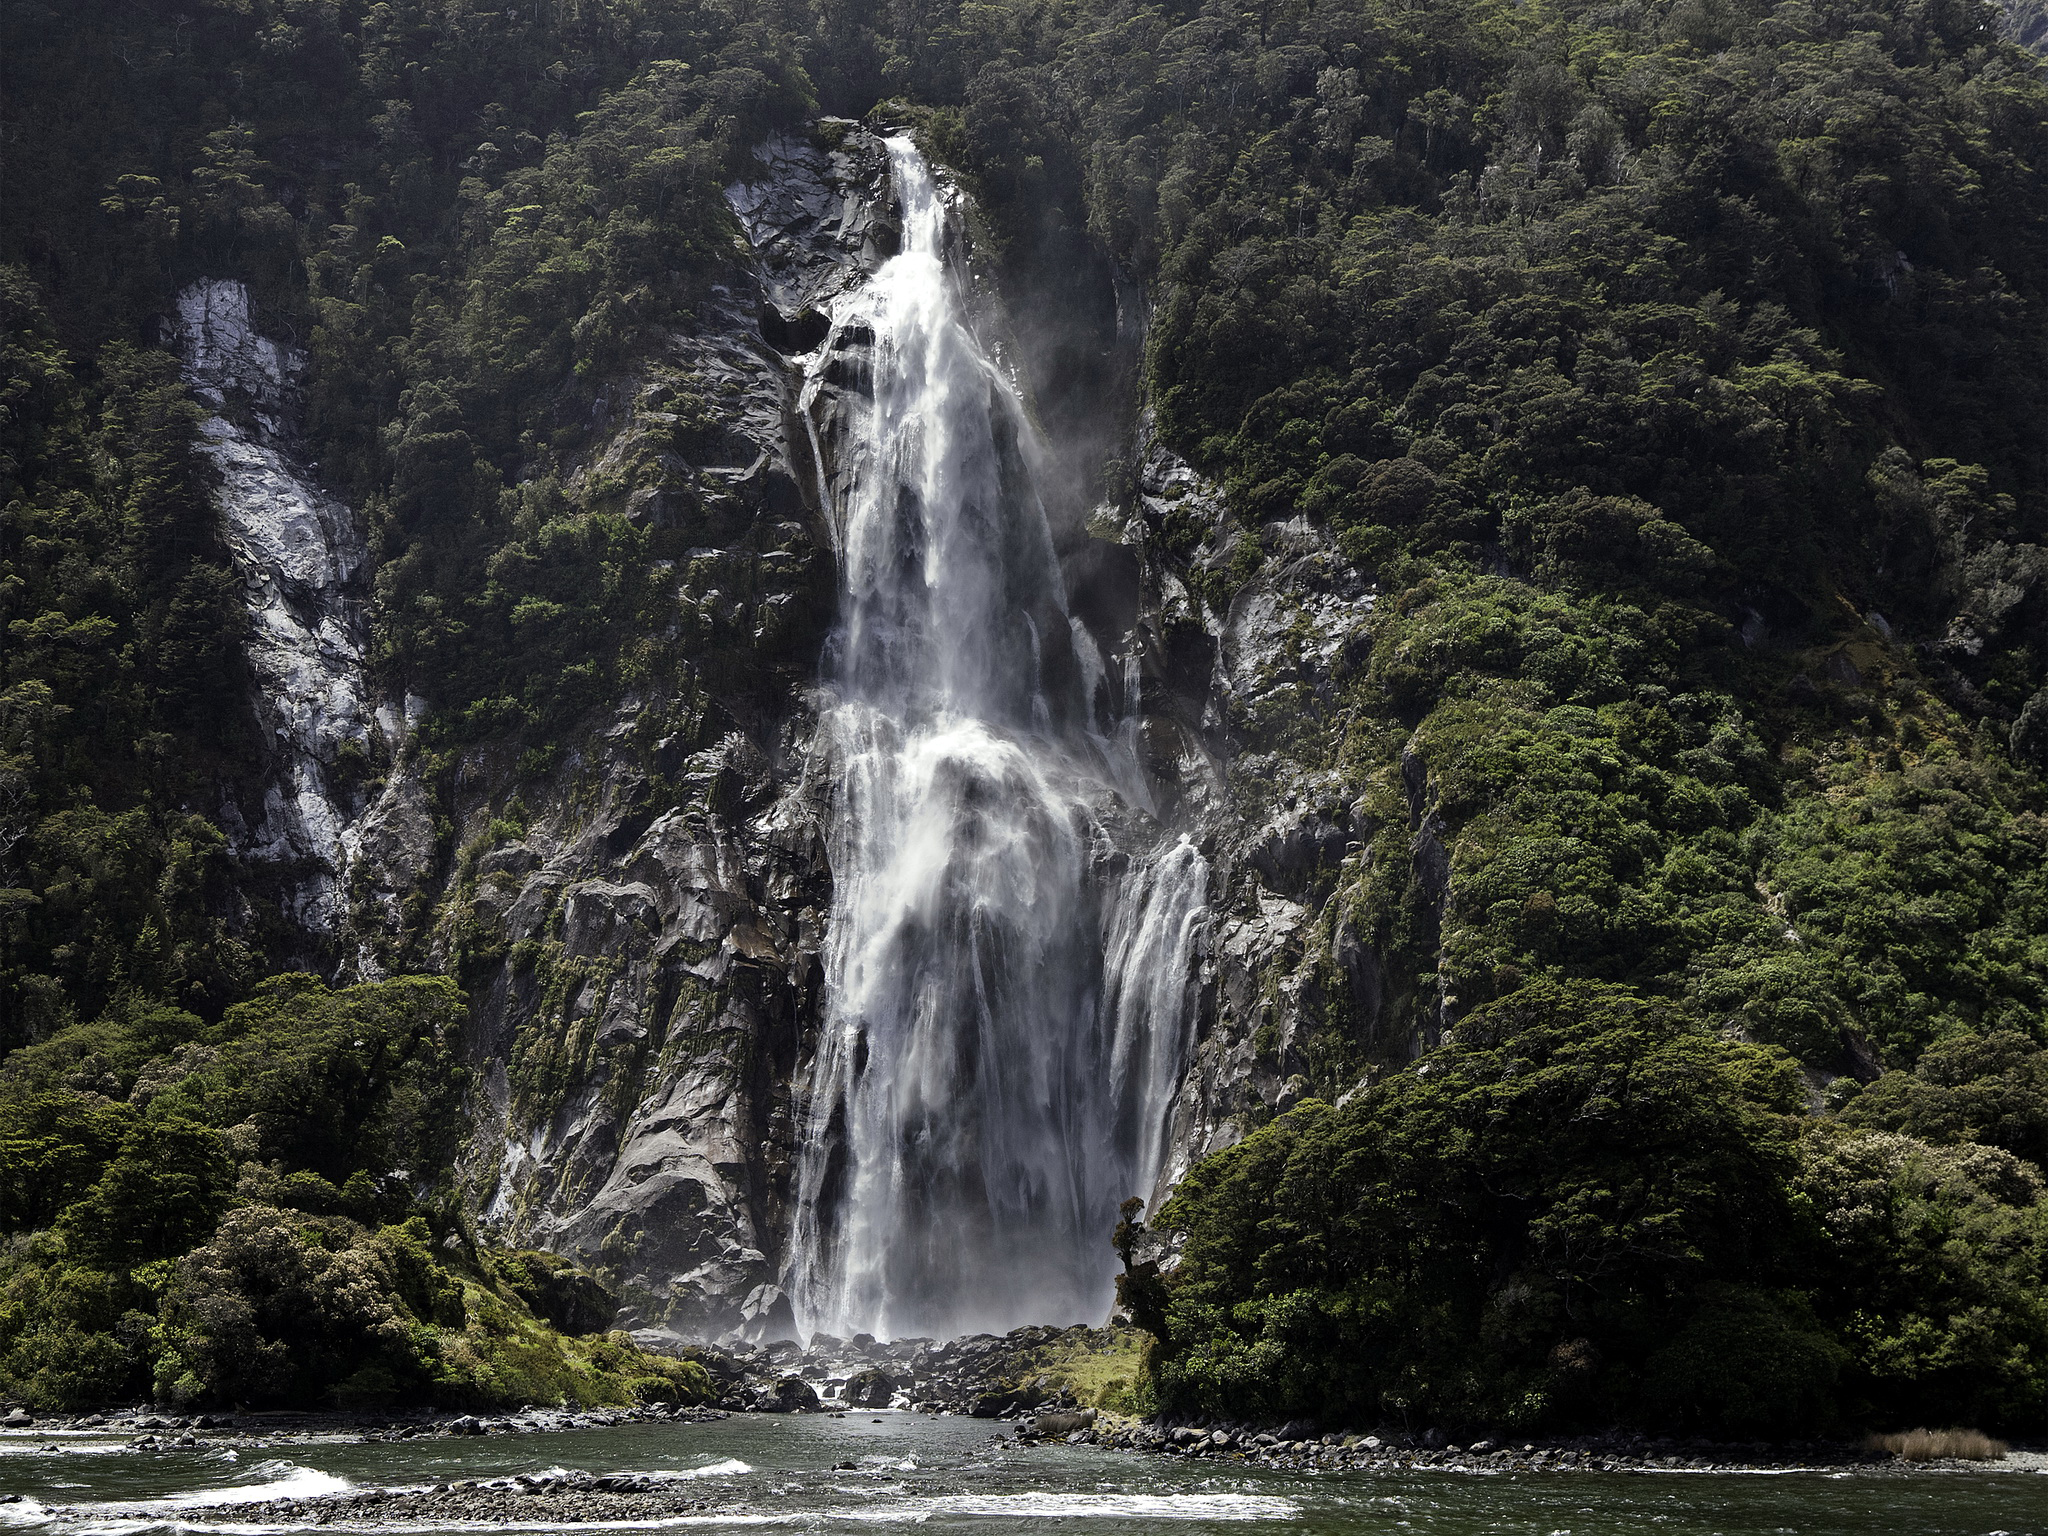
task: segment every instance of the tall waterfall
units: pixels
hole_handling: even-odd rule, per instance
[[[1037,480],[1043,452],[1014,387],[977,341],[946,255],[948,208],[931,171],[906,137],[888,141],[902,245],[865,286],[840,297],[804,399],[807,420],[833,357],[868,345],[868,389],[848,391],[832,511],[842,574],[840,625],[824,669],[832,697],[823,732],[837,769],[830,850],[835,892],[826,947],[827,1011],[811,1082],[799,1174],[792,1289],[802,1327],[900,1338],[1102,1318],[1112,1301],[1110,1231],[1123,1198],[1149,1192],[1163,1164],[1166,1118],[1189,1048],[1190,972],[1206,911],[1207,865],[1185,840],[1147,852],[1119,849],[1108,828],[1146,795],[1135,754],[1135,667],[1118,711],[1095,640],[1072,619]]]

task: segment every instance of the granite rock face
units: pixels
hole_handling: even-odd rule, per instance
[[[363,530],[353,510],[321,489],[293,435],[304,356],[256,331],[247,290],[239,281],[207,280],[190,284],[178,295],[176,320],[167,326],[194,393],[213,411],[201,427],[205,451],[219,470],[224,539],[241,579],[252,628],[248,652],[257,685],[255,707],[271,752],[250,799],[230,791],[221,814],[238,857],[281,880],[287,918],[321,940],[335,935],[344,917],[346,873],[354,851],[354,807],[344,782],[345,756],[366,761],[372,727],[364,684]]]
[[[513,1239],[616,1265],[626,1293],[619,1326],[690,1339],[785,1337],[796,1324],[781,1284],[803,1062],[818,1003],[818,953],[830,888],[823,833],[830,792],[812,759],[812,684],[833,611],[832,537],[819,505],[814,441],[794,409],[803,352],[823,339],[818,308],[873,263],[884,163],[874,142],[856,134],[840,152],[780,141],[764,150],[762,180],[727,194],[757,249],[752,272],[717,292],[699,328],[658,358],[587,473],[650,460],[645,439],[663,440],[669,381],[683,377],[718,406],[718,431],[689,460],[662,448],[629,511],[657,529],[686,516],[718,538],[673,565],[679,600],[700,626],[708,704],[628,696],[557,772],[518,843],[492,848],[451,881],[436,939],[445,963],[464,965],[479,1021],[471,1047],[483,1086],[468,1180],[480,1215]],[[458,846],[488,835],[492,790],[508,766],[482,751],[457,794]]]

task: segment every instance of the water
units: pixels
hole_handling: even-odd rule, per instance
[[[941,1338],[1035,1322],[1101,1321],[1113,1301],[1110,1231],[1125,1197],[1151,1197],[1164,1169],[1166,1116],[1186,1060],[1190,975],[1205,916],[1207,867],[1189,844],[1145,832],[1149,805],[1135,749],[1136,671],[1124,657],[1115,668],[1070,614],[1041,493],[1044,452],[1013,385],[977,340],[948,258],[948,207],[931,173],[907,138],[888,142],[903,245],[863,288],[841,297],[806,391],[805,416],[865,346],[867,390],[849,390],[827,483],[842,572],[840,624],[824,666],[832,698],[820,736],[837,770],[830,849],[835,891],[826,947],[826,1019],[810,1085],[790,1286],[803,1330]]]
[[[561,1468],[670,1474],[708,1506],[685,1516],[567,1527],[537,1517],[482,1526],[397,1519],[403,1505],[336,1514],[319,1528],[330,1532],[554,1529],[771,1528],[846,1534],[897,1525],[986,1536],[1033,1532],[1363,1536],[1709,1536],[2048,1536],[2048,1476],[2025,1471],[1848,1475],[1838,1473],[1485,1475],[1453,1472],[1312,1475],[1059,1446],[1020,1448],[986,1422],[891,1413],[836,1418],[743,1416],[705,1425],[636,1425],[534,1436],[361,1445],[332,1439],[223,1453],[129,1453],[109,1436],[61,1435],[55,1455],[35,1449],[49,1438],[0,1434],[0,1491],[27,1494],[27,1502],[0,1506],[0,1524],[33,1536],[170,1536],[182,1530],[291,1533],[313,1523],[254,1525],[236,1506],[287,1495],[424,1484]],[[51,1519],[50,1506],[75,1509],[76,1519]]]

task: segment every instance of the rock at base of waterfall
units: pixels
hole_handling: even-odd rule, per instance
[[[897,1381],[888,1374],[878,1369],[870,1369],[857,1374],[846,1383],[845,1400],[851,1406],[865,1408],[883,1408],[889,1406],[898,1386]]]
[[[800,1377],[788,1376],[779,1380],[759,1405],[760,1411],[779,1413],[816,1412],[821,1404],[816,1391]]]

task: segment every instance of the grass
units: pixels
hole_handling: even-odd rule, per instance
[[[1040,1375],[1049,1385],[1069,1387],[1082,1405],[1115,1410],[1126,1410],[1130,1389],[1139,1378],[1150,1336],[1134,1328],[1096,1330],[1072,1343],[1063,1342],[1042,1346],[1032,1354]]]
[[[1870,1436],[1866,1443],[1869,1449],[1887,1452],[1909,1461],[1928,1461],[1950,1459],[1985,1461],[2002,1459],[2008,1450],[2006,1444],[1973,1429],[1954,1428],[1939,1430],[1918,1428],[1905,1432]]]

